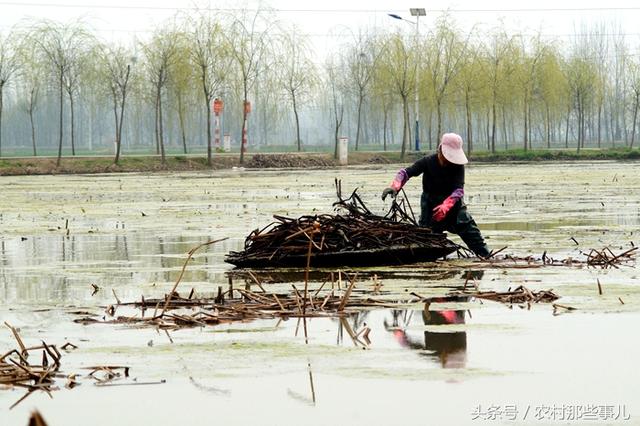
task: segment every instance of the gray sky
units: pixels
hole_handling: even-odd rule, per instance
[[[629,35],[628,40],[635,46],[640,38],[640,30],[636,27],[640,19],[640,2],[628,0],[612,0],[607,2],[591,0],[569,1],[547,0],[485,0],[481,1],[473,0],[443,1],[439,0],[369,0],[363,1],[327,0],[314,2],[297,0],[272,0],[264,2],[276,10],[275,15],[281,22],[294,23],[305,33],[309,34],[319,57],[336,42],[337,28],[355,29],[366,26],[391,29],[404,28],[409,32],[414,28],[411,24],[388,17],[386,13],[395,13],[411,19],[408,11],[409,7],[425,7],[428,15],[420,21],[420,31],[426,31],[447,8],[463,29],[489,29],[502,20],[510,32],[532,34],[539,30],[542,34],[566,40],[582,26],[605,22],[619,27]],[[241,7],[238,1],[116,0],[0,0],[0,29],[4,32],[28,18],[68,21],[81,18],[104,40],[131,40],[135,37],[144,39],[150,31],[182,9],[192,8],[196,5],[213,8],[230,9]],[[246,1],[247,8],[255,8],[259,3],[255,1]]]

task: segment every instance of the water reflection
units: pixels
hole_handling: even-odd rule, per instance
[[[385,319],[384,324],[385,330],[391,334],[399,345],[408,349],[419,350],[421,355],[437,360],[443,368],[464,368],[466,364],[467,334],[463,331],[445,332],[425,330],[421,332],[410,328],[424,326],[443,326],[457,324],[465,324],[466,310],[430,310],[431,303],[438,303],[455,301],[450,298],[434,298],[424,305],[424,310],[392,310],[390,314],[391,320]],[[464,301],[456,298],[455,302]]]

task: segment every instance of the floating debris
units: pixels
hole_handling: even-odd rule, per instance
[[[487,291],[479,291],[471,292],[467,291],[453,294],[459,295],[463,295],[475,297],[481,299],[491,300],[507,304],[540,303],[550,303],[560,298],[551,290],[532,291],[523,286],[518,286],[517,288],[505,292]]]
[[[50,395],[51,391],[56,389],[54,379],[58,376],[61,355],[55,345],[50,345],[42,341],[41,345],[26,348],[17,330],[5,321],[5,325],[11,330],[20,349],[14,349],[6,353],[0,357],[0,384],[26,388],[28,392],[11,406],[10,409],[14,407],[24,400],[34,391],[39,390],[46,392]],[[35,353],[41,353],[43,355],[36,358],[40,361],[30,362],[29,358],[35,359]]]
[[[122,303],[117,307],[132,307],[140,310],[142,314],[129,316],[123,315],[111,318],[96,314],[83,316],[73,321],[77,323],[88,324],[120,324],[156,327],[163,329],[175,329],[216,325],[224,323],[270,318],[340,316],[348,314],[348,310],[399,306],[399,302],[369,297],[364,294],[355,296],[354,291],[357,279],[357,274],[347,278],[349,282],[348,287],[337,291],[337,282],[331,288],[301,289],[292,284],[292,291],[288,293],[267,292],[263,290],[255,292],[249,289],[232,288],[213,297],[200,297],[194,298],[182,297],[176,292],[161,298],[142,298],[138,301]],[[157,314],[163,304],[168,312]],[[153,315],[146,315],[148,309],[153,309]]]
[[[591,266],[600,266],[604,268],[611,267],[617,268],[620,264],[634,259],[634,253],[639,247],[634,247],[617,255],[609,248],[607,247],[601,250],[592,249],[587,255],[587,264]]]

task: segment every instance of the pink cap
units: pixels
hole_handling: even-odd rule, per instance
[[[441,151],[446,160],[454,164],[461,165],[468,163],[468,160],[466,156],[462,147],[463,142],[461,137],[457,134],[453,133],[444,133],[441,139],[440,145]]]

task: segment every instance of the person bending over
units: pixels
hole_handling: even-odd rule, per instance
[[[462,146],[463,142],[460,135],[453,133],[447,133],[443,135],[436,154],[425,156],[406,169],[401,169],[396,175],[389,188],[385,189],[382,194],[383,201],[389,195],[394,199],[400,190],[411,177],[422,175],[423,191],[421,197],[421,213],[419,225],[425,227],[429,227],[435,232],[442,232],[447,231],[459,235],[466,245],[478,256],[484,258],[488,257],[490,253],[486,244],[475,221],[469,213],[463,200],[464,192],[464,179],[465,175],[464,166],[468,161]]]

